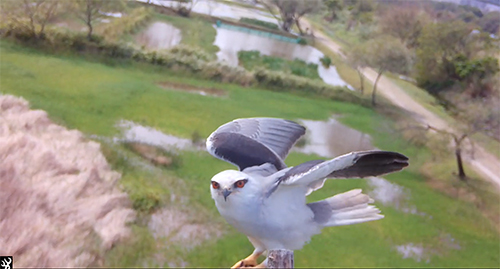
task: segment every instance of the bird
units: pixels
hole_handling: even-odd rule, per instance
[[[267,268],[267,258],[258,265],[258,258],[271,250],[279,249],[298,250],[308,243],[313,235],[320,234],[324,227],[346,225],[378,220],[384,217],[374,205],[369,205],[375,201],[358,189],[354,189],[316,202],[306,203],[306,196],[323,187],[327,178],[360,178],[381,175],[402,170],[409,165],[407,157],[401,153],[377,150],[352,152],[329,160],[313,160],[289,168],[284,161],[294,144],[305,134],[306,128],[293,121],[277,118],[240,118],[224,124],[215,130],[206,140],[206,149],[212,156],[235,165],[239,170],[225,170],[212,177],[210,186],[211,196],[221,216],[238,231],[246,235],[255,250],[247,257],[235,263],[231,268],[251,267],[260,268]]]

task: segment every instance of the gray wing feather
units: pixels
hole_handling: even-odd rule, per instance
[[[235,131],[251,138],[263,144],[272,150],[283,160],[285,159],[292,147],[301,136],[305,134],[305,128],[302,126],[294,122],[282,119],[274,118],[247,118],[245,119],[238,119],[227,124],[227,128],[231,128]]]
[[[232,121],[221,126],[208,137],[207,142],[207,149],[213,156],[239,166],[241,170],[254,166],[270,162],[279,170],[285,168],[284,160],[292,147],[301,136],[305,134],[305,128],[297,123],[283,119],[273,118],[246,118]]]
[[[395,152],[381,151],[364,151],[360,152],[354,152],[326,161],[319,160],[307,162],[288,170],[283,176],[278,179],[281,184],[289,185],[300,184],[308,187],[308,194],[322,187],[326,178],[351,178],[372,176],[376,176],[401,170],[408,165],[408,158],[401,154]]]

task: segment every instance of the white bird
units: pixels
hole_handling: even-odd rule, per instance
[[[349,178],[375,176],[401,170],[408,165],[408,157],[395,152],[379,151],[366,151],[349,153],[330,160],[317,160],[306,162],[294,167],[287,167],[284,162],[289,151],[299,138],[305,134],[305,128],[295,122],[274,118],[246,118],[232,121],[221,126],[207,138],[206,145],[208,152],[214,156],[237,166],[240,170],[226,170],[215,175],[211,180],[211,195],[219,212],[228,223],[247,236],[255,249],[251,255],[235,264],[232,268],[247,267],[267,267],[267,259],[257,266],[257,258],[268,250],[279,249],[299,250],[314,235],[320,233],[322,228],[332,226],[347,225],[381,219],[380,211],[374,206],[368,204],[374,201],[358,189],[335,195],[324,200],[312,203],[306,203],[306,195],[322,187],[327,178]]]

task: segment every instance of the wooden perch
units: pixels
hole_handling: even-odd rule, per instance
[[[293,251],[284,249],[280,249],[278,250],[270,250],[269,253],[268,257],[267,268],[294,268],[294,255]]]

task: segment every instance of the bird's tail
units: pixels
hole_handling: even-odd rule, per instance
[[[367,195],[362,193],[362,189],[355,189],[350,191],[333,196],[324,200],[308,204],[308,205],[314,213],[314,220],[323,227],[332,226],[336,226],[353,224],[376,220],[383,218],[384,216],[380,214],[380,210],[374,206],[368,204],[374,201]]]

